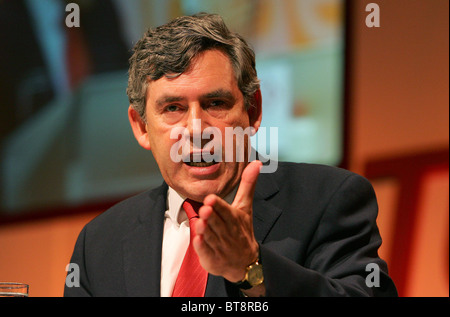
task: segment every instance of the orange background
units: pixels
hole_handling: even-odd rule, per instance
[[[448,169],[449,111],[448,78],[449,64],[448,19],[449,5],[447,0],[389,0],[367,1],[352,1],[350,13],[348,87],[347,155],[346,166],[351,170],[371,178],[378,197],[380,209],[378,222],[384,242],[380,251],[382,256],[388,263],[399,289],[400,296],[449,296],[449,290],[449,235],[449,176]],[[72,210],[64,215],[4,224],[0,225],[0,280],[30,283],[30,296],[62,296],[66,271],[76,238],[84,224],[103,211],[105,207],[97,206],[77,212]],[[409,176],[417,174],[418,183],[413,186],[400,180],[395,170],[389,175],[376,173],[376,166],[382,166],[400,158],[400,162],[413,162]],[[371,2],[379,3],[381,11],[381,28],[370,28],[365,27],[365,5]],[[399,202],[402,192],[411,193],[412,210],[398,210]],[[428,158],[420,169],[416,169],[414,164],[422,155]],[[399,249],[399,241],[404,241],[403,248]],[[408,237],[399,236],[406,232]],[[402,256],[406,261],[398,261]],[[442,156],[447,161],[442,163]]]

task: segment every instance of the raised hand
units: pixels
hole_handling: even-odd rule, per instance
[[[204,204],[199,211],[200,220],[197,221],[196,228],[197,235],[193,241],[195,249],[199,257],[201,265],[211,274],[222,276],[231,282],[238,282],[244,278],[246,267],[257,259],[259,251],[257,242],[254,236],[252,216],[253,212],[252,207],[256,183],[262,164],[260,161],[252,161],[244,169],[239,187],[234,200],[231,205],[216,195],[212,194],[205,197]]]

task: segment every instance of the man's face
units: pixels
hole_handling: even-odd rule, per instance
[[[186,128],[192,138],[194,134],[194,119],[199,119],[201,123],[201,131],[209,127],[216,127],[221,133],[222,139],[219,143],[222,148],[223,158],[229,149],[225,149],[225,127],[253,128],[257,130],[261,121],[261,106],[259,96],[255,108],[245,109],[243,96],[238,87],[231,63],[226,55],[218,50],[209,50],[202,53],[195,58],[186,72],[177,77],[170,79],[164,77],[149,83],[146,99],[146,113],[147,123],[140,136],[132,125],[136,138],[143,147],[151,150],[165,181],[179,193],[189,198],[200,201],[209,194],[213,193],[223,197],[231,191],[238,183],[243,170],[247,164],[247,160],[239,162],[233,161],[228,163],[224,158],[219,162],[204,164],[187,163],[182,161],[176,162],[170,154],[172,149],[179,140],[170,137],[172,130],[177,127]],[[194,146],[191,138],[189,145],[190,159],[201,151],[201,146]],[[203,140],[202,146],[211,140]],[[245,137],[244,148],[249,140]]]

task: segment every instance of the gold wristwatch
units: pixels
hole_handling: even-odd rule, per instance
[[[263,269],[261,262],[260,264],[258,258],[256,261],[246,267],[246,271],[245,276],[243,280],[235,283],[232,283],[238,288],[246,290],[256,286],[262,284],[264,280]]]

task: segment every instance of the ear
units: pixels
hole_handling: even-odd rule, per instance
[[[147,150],[150,150],[150,144],[148,136],[147,125],[136,110],[130,105],[128,109],[128,116],[133,133],[140,146]]]
[[[255,130],[255,134],[257,132],[261,124],[262,118],[262,97],[260,89],[258,89],[254,94],[248,109],[247,111],[249,116],[250,124]]]

